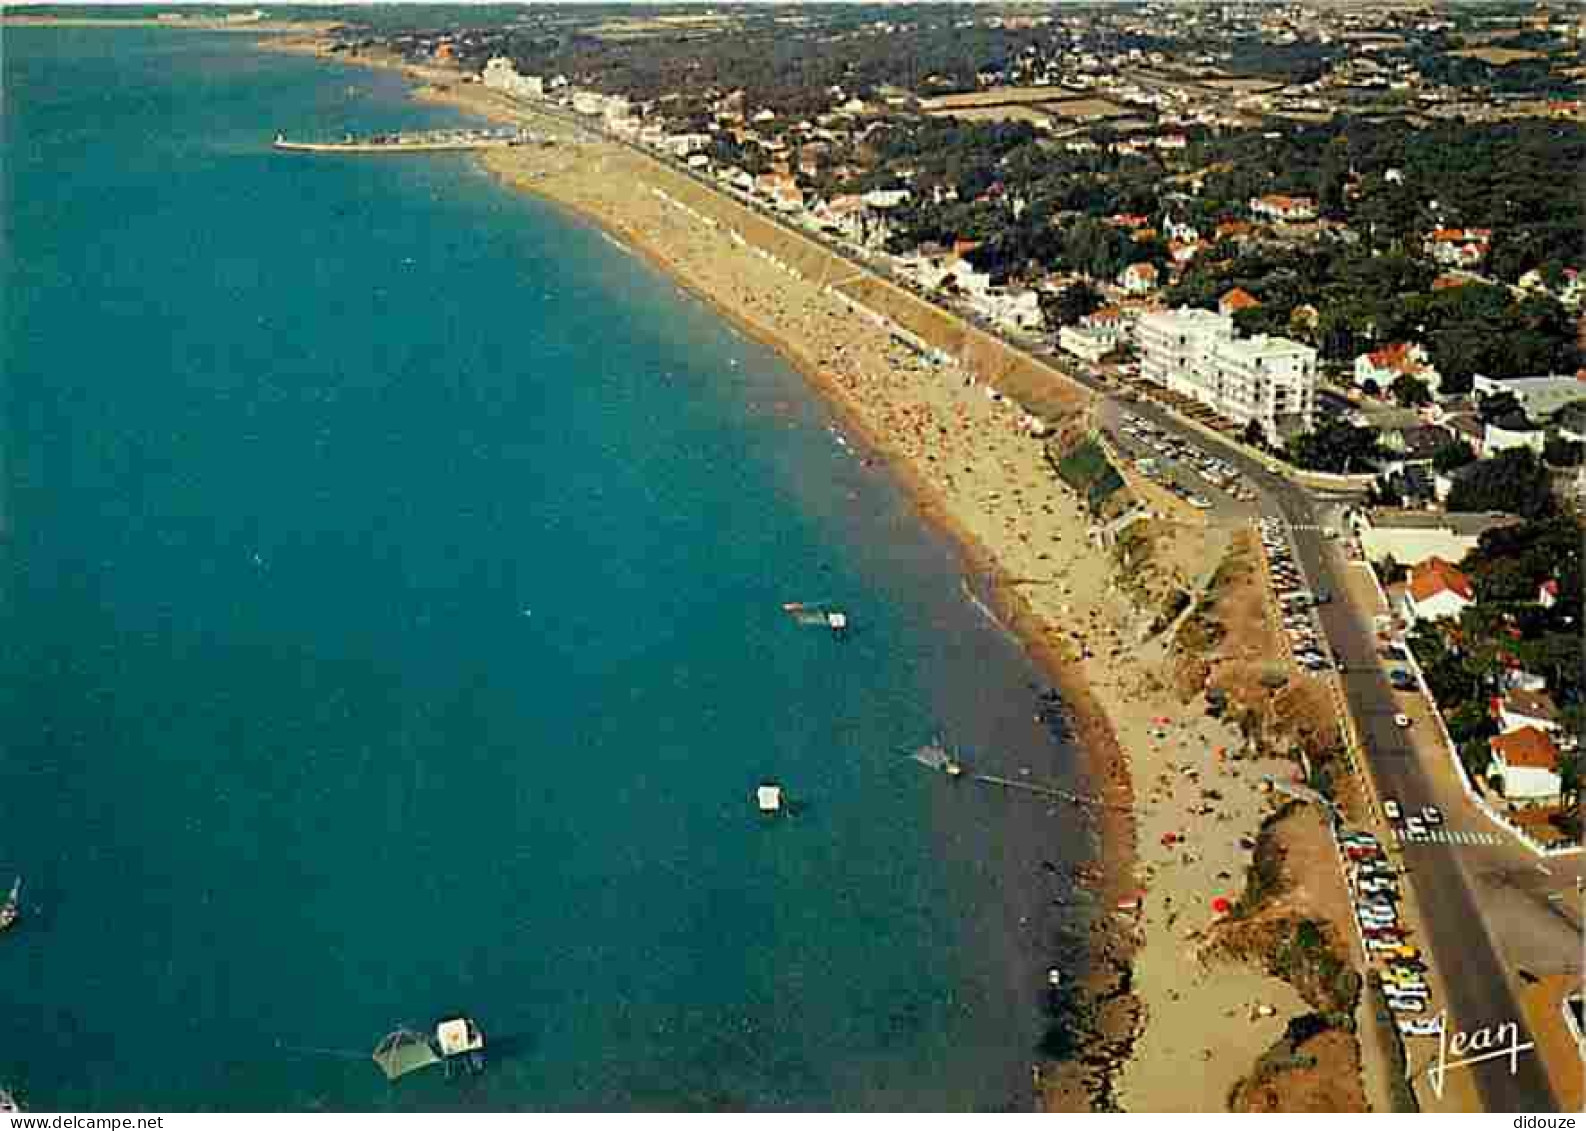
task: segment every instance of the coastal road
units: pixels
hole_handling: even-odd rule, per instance
[[[1334,544],[1307,527],[1319,524],[1308,500],[1301,509],[1291,497],[1288,516],[1299,556],[1312,582],[1329,588],[1339,598],[1320,609],[1323,626],[1343,670],[1340,675],[1380,797],[1399,799],[1409,812],[1431,803],[1442,809],[1451,828],[1491,831],[1493,827],[1464,800],[1450,766],[1427,765],[1393,720],[1407,705],[1386,680],[1372,627],[1344,596],[1348,585],[1342,570],[1358,568],[1342,562]],[[1492,846],[1408,845],[1402,857],[1420,909],[1425,942],[1447,990],[1450,1021],[1465,1032],[1523,1019],[1516,995],[1519,975],[1515,966],[1504,961],[1490,898],[1477,898],[1485,886],[1475,873],[1485,868],[1482,860],[1511,856],[1535,874],[1534,859],[1516,845],[1502,843]],[[1507,1062],[1493,1061],[1470,1068],[1485,1107],[1490,1111],[1556,1111],[1556,1102],[1538,1058],[1522,1057],[1512,1073]],[[1421,713],[1412,725],[1431,728],[1434,724]]]
[[[1431,955],[1445,985],[1450,1024],[1466,1032],[1523,1019],[1516,995],[1522,968],[1541,974],[1579,952],[1580,935],[1537,888],[1549,878],[1535,868],[1536,859],[1509,839],[1488,846],[1416,845],[1403,855],[1424,923],[1421,943]],[[1321,532],[1325,526],[1339,526],[1337,512],[1352,496],[1316,494],[1272,473],[1236,445],[1213,439],[1150,401],[1131,401],[1126,409],[1229,461],[1261,494],[1265,511],[1286,522],[1297,558],[1313,591],[1326,588],[1336,598],[1317,610],[1333,654],[1343,669],[1338,673],[1380,796],[1398,798],[1411,809],[1434,803],[1446,813],[1450,828],[1490,831],[1494,828],[1465,801],[1447,759],[1421,758],[1393,719],[1406,705],[1388,683],[1370,621],[1345,598],[1349,580],[1343,571],[1361,568],[1344,561],[1336,543]],[[1522,1056],[1514,1073],[1505,1060],[1468,1067],[1487,1111],[1556,1111],[1558,1104],[1537,1057]],[[1099,392],[1107,391],[1104,383],[1088,373],[1080,379]],[[1522,950],[1524,961],[1509,960],[1506,951]],[[1430,720],[1421,716],[1414,726],[1431,728]]]

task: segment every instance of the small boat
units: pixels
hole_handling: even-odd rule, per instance
[[[1062,984],[1062,972],[1058,967],[1053,967],[1048,969],[1047,978],[1048,987],[1057,988]]]
[[[23,880],[18,876],[13,883],[6,901],[0,905],[0,932],[9,929],[21,918],[20,899],[20,892]]]
[[[764,783],[757,788],[756,799],[758,809],[761,813],[769,815],[779,813],[782,807],[783,800],[781,787],[773,783]]]

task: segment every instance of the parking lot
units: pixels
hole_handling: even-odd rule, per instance
[[[1402,920],[1399,875],[1374,835],[1361,831],[1352,831],[1339,827],[1336,831],[1341,863],[1348,881],[1361,943],[1379,983],[1386,1004],[1400,1033],[1407,1037],[1436,1037],[1442,1025],[1432,1014],[1426,964],[1420,949],[1408,943],[1406,927]]]
[[[1118,451],[1132,460],[1136,471],[1200,510],[1253,511],[1258,495],[1230,463],[1134,414],[1121,412],[1111,435]]]
[[[1328,644],[1315,615],[1314,608],[1330,599],[1326,592],[1313,592],[1307,589],[1285,527],[1281,520],[1265,517],[1257,525],[1268,568],[1268,575],[1275,595],[1280,621],[1294,662],[1309,673],[1318,674],[1335,666]]]

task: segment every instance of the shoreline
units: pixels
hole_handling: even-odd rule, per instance
[[[810,236],[789,233],[718,190],[703,188],[652,156],[593,137],[534,152],[480,154],[480,166],[510,189],[528,192],[629,249],[743,333],[776,351],[879,458],[924,520],[953,540],[970,575],[989,577],[997,618],[1059,692],[1072,720],[1082,774],[1108,803],[1097,811],[1098,844],[1080,883],[1094,904],[1076,1006],[1048,1019],[1066,1029],[1070,1048],[1054,1059],[1030,1050],[1038,1110],[1225,1110],[1229,1093],[1304,1006],[1288,987],[1264,972],[1223,966],[1202,947],[1210,926],[1206,897],[1242,879],[1249,855],[1234,843],[1239,831],[1256,832],[1265,803],[1256,780],[1262,772],[1287,772],[1288,765],[1223,759],[1242,742],[1238,728],[1203,717],[1197,701],[1172,690],[1171,653],[1148,627],[1155,613],[1123,592],[1127,578],[1097,541],[1089,514],[1074,491],[1055,481],[1042,443],[1028,435],[1005,397],[980,396],[996,387],[1027,397],[1034,367],[1041,401],[1057,402],[1063,423],[1084,420],[1095,396],[1045,363],[1019,367],[957,316],[927,305],[839,258]],[[553,123],[560,134],[588,133],[452,74],[368,54],[329,53],[311,39],[260,42],[259,47],[400,73],[420,85],[409,97],[513,124]],[[949,322],[961,360],[929,369],[875,320],[877,302],[844,288],[882,287],[888,315],[915,327],[920,319]],[[1231,543],[1232,528],[1194,533],[1165,519],[1170,535],[1164,567],[1185,586],[1217,564]],[[1179,774],[1206,775],[1229,795],[1214,819],[1187,807],[1194,794]],[[1196,848],[1184,851],[1185,827],[1196,828]]]
[[[1108,1050],[1108,1079],[1067,1085],[1082,1106],[1052,1108],[1049,1087],[1038,1072],[1062,1063],[1037,1064],[1037,1097],[1042,1110],[1093,1110],[1092,1101],[1109,1100],[1114,1087],[1110,1072],[1125,1060],[1137,1034],[1135,1007],[1126,999],[1135,949],[1131,937],[1113,928],[1111,910],[1134,891],[1135,825],[1128,763],[1104,709],[1099,704],[1083,669],[1049,642],[1050,627],[1019,593],[1015,578],[989,547],[948,509],[916,467],[901,456],[852,405],[817,362],[784,337],[768,330],[680,273],[667,253],[634,231],[614,226],[597,213],[581,211],[558,197],[534,193],[576,222],[592,224],[753,340],[772,349],[812,387],[845,428],[883,459],[887,470],[906,493],[919,517],[944,535],[957,547],[967,573],[991,578],[993,613],[1060,693],[1075,722],[1074,741],[1094,790],[1107,793],[1109,804],[1097,810],[1100,850],[1092,860],[1102,868],[1084,982],[1087,1009],[1118,1001],[1125,1014],[1123,1026],[1069,1023],[1077,1044],[1097,1041]],[[514,191],[535,192],[531,183],[509,177],[485,164],[497,181]]]
[[[1087,864],[1099,872],[1078,1009],[1061,1018],[1076,1048],[1095,1050],[1060,1060],[1041,1060],[1039,1050],[1030,1050],[1037,1111],[1055,1112],[1114,1109],[1118,1077],[1138,1040],[1142,1010],[1131,989],[1136,943],[1132,930],[1120,928],[1113,909],[1136,892],[1136,823],[1129,760],[1083,666],[1052,640],[1061,633],[1020,593],[1016,577],[976,533],[958,518],[923,474],[859,412],[813,356],[691,279],[669,253],[645,234],[539,186],[529,177],[515,177],[490,161],[499,154],[480,153],[477,159],[491,176],[510,190],[530,193],[580,224],[591,224],[753,340],[772,349],[800,374],[838,419],[884,461],[887,471],[907,494],[920,518],[948,537],[959,550],[966,572],[991,577],[994,610],[999,620],[1060,693],[1074,720],[1073,736],[1085,777],[1110,803],[1097,810],[1098,849]],[[258,48],[401,74],[418,84],[408,95],[416,101],[441,104],[499,121],[517,123],[523,116],[547,121],[530,107],[482,106],[462,92],[434,85],[444,77],[403,61],[366,54],[329,53],[313,38],[260,41]],[[1088,398],[1090,393],[1074,383],[1077,393]]]

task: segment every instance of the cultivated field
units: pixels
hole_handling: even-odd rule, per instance
[[[969,121],[1013,121],[1028,122],[1040,128],[1050,128],[1052,121],[1052,117],[1041,108],[1019,105],[994,107],[976,107],[934,112],[929,116],[938,117],[948,117]]]
[[[1283,82],[1257,78],[1219,78],[1201,80],[1199,85],[1206,87],[1238,93],[1262,93],[1280,89],[1285,85]]]
[[[977,92],[945,95],[922,100],[922,108],[928,112],[1021,104],[1045,103],[1061,97],[1061,91],[1051,87],[1037,87],[1011,88],[993,88]]]
[[[1514,62],[1525,60],[1542,59],[1546,57],[1543,53],[1529,50],[1499,47],[1483,47],[1479,48],[1470,48],[1448,53],[1455,57],[1474,58],[1495,66],[1501,66]]]

